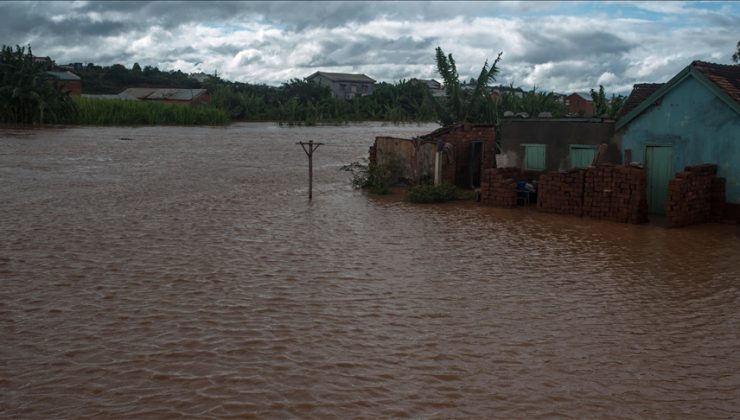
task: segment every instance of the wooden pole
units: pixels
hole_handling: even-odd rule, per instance
[[[312,139],[308,143],[300,142],[296,143],[302,147],[308,158],[309,162],[309,200],[312,200],[312,159],[313,153],[319,146],[324,143],[314,143]]]

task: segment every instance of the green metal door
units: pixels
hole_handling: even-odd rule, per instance
[[[646,151],[647,186],[648,204],[648,209],[650,213],[659,214],[665,214],[669,181],[674,174],[673,167],[673,155],[671,146],[647,146]]]
[[[546,168],[546,162],[545,145],[541,144],[524,144],[525,151],[524,162],[524,169],[529,170],[540,171],[544,171]]]
[[[570,145],[570,156],[571,168],[583,168],[591,166],[594,157],[596,153],[596,146],[576,145]]]

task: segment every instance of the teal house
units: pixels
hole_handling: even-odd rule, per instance
[[[726,199],[729,207],[736,211],[740,208],[740,65],[724,65],[694,61],[665,84],[644,84],[636,85],[619,114],[615,127],[615,137],[620,144],[624,163],[642,163],[647,170],[648,204],[649,212],[660,214],[665,212],[668,185],[669,179],[689,165],[709,163],[718,165],[718,176],[726,178]]]

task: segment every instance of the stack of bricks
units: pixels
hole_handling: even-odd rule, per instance
[[[537,204],[538,210],[554,213],[581,216],[583,211],[584,185],[584,175],[585,171],[582,169],[577,169],[566,172],[553,172],[539,176]]]
[[[511,167],[509,168],[492,168],[483,170],[481,176],[481,191],[480,200],[481,204],[502,207],[516,207],[517,201],[516,185],[517,179],[523,178],[523,172],[518,168]]]
[[[644,170],[638,167],[626,166],[601,165],[596,167],[591,167],[586,170],[584,186],[583,215],[592,218],[610,220],[622,223],[642,223],[647,222],[647,211],[646,174]]]
[[[669,226],[676,227],[708,222],[712,213],[712,186],[717,170],[717,165],[705,164],[707,165],[687,166],[683,172],[677,173],[675,177],[669,181],[668,194],[666,209],[666,214]]]

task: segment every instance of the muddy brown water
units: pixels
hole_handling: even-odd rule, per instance
[[[639,417],[740,418],[740,234],[736,226],[712,224],[673,230],[653,225],[633,226],[518,210],[482,208],[473,203],[416,206],[393,197],[374,197],[352,190],[340,166],[363,157],[376,135],[411,136],[431,131],[436,126],[387,126],[368,124],[337,127],[290,128],[267,124],[239,124],[224,128],[94,128],[0,129],[0,418],[149,418],[172,417],[343,418]],[[307,202],[307,160],[296,141],[325,141],[316,153],[313,203]]]

